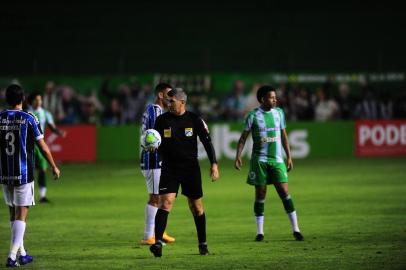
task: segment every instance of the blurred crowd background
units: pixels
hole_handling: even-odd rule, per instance
[[[0,94],[4,96],[4,87],[13,80],[20,81],[27,92],[36,91],[44,93],[45,107],[53,113],[58,124],[90,123],[100,125],[138,124],[145,105],[153,100],[153,88],[159,80],[169,82],[174,86],[183,87],[189,94],[189,109],[202,114],[205,119],[219,121],[240,121],[248,111],[257,106],[255,92],[260,84],[270,84],[277,88],[280,107],[284,108],[288,121],[329,121],[363,119],[389,119],[406,118],[405,55],[406,39],[403,34],[404,9],[392,3],[368,4],[355,2],[331,1],[321,4],[302,2],[294,4],[284,1],[252,1],[234,2],[134,1],[117,4],[113,1],[68,2],[64,3],[44,1],[27,2],[7,1],[0,10],[0,27],[2,41],[0,47]],[[298,72],[332,74],[343,73],[387,74],[391,72],[401,75],[394,80],[349,79],[326,78],[322,80],[273,80],[258,75],[273,73],[292,74]],[[156,79],[153,74],[186,74],[191,80]],[[130,74],[137,74],[138,78],[130,80],[120,79]],[[210,74],[194,78],[190,74]],[[96,81],[87,78],[100,74]],[[4,108],[4,99],[0,98],[0,106]],[[139,74],[150,74],[147,80]],[[73,80],[65,80],[63,76],[71,76]]]
[[[391,89],[389,84],[382,86],[370,84],[365,80],[360,80],[355,83],[338,82],[333,79],[324,82],[311,84],[282,82],[270,84],[277,88],[278,106],[284,109],[288,121],[328,121],[366,119],[391,119],[406,118],[406,96],[405,91]],[[42,89],[26,89],[28,95],[32,91],[43,93],[43,106],[53,114],[56,123],[69,125],[74,124],[118,125],[139,124],[146,105],[154,101],[154,82],[141,83],[135,79],[129,82],[117,82],[112,85],[111,80],[107,78],[100,83],[92,86],[91,90],[75,89],[72,85],[51,80],[45,82]],[[247,113],[259,105],[256,96],[256,92],[259,87],[267,82],[253,82],[247,83],[243,80],[235,80],[225,89],[215,90],[215,82],[212,82],[210,76],[205,76],[198,82],[186,83],[172,82],[175,86],[185,88],[188,94],[188,109],[199,114],[208,121],[241,121]],[[2,110],[6,107],[4,96],[6,84],[1,86],[0,93],[1,101],[0,106]],[[20,83],[17,78],[11,81]]]

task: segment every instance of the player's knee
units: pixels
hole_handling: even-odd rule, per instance
[[[151,194],[149,198],[148,204],[152,206],[157,207],[159,206],[159,195]]]
[[[25,221],[27,215],[28,209],[28,207],[23,206],[19,206],[15,208],[15,215],[14,220],[18,220]]]
[[[256,198],[257,202],[259,200],[265,200],[266,196],[266,188],[260,187],[256,187]]]
[[[288,188],[286,187],[281,186],[277,187],[277,192],[280,198],[283,200],[288,197],[290,196],[288,190]]]
[[[190,204],[190,209],[193,215],[196,216],[200,216],[204,213],[204,209],[202,205],[201,204],[195,205],[197,204],[192,204],[191,206]]]
[[[199,216],[203,214],[204,212],[204,210],[203,205],[201,200],[195,200],[189,199],[188,202],[189,208],[193,215],[195,216]]]
[[[256,200],[265,200],[266,197],[266,193],[262,192],[263,193],[257,193]]]
[[[279,195],[280,199],[284,200],[288,198],[290,198],[290,196],[288,192],[286,191],[283,191],[279,192]]]
[[[172,203],[170,200],[162,200],[160,203],[160,208],[169,212],[171,209],[173,204]]]

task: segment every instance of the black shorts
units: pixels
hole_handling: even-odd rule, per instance
[[[191,166],[187,168],[181,168],[177,169],[171,168],[169,169],[164,167],[161,169],[161,173],[159,187],[159,195],[170,193],[177,193],[180,185],[182,189],[181,195],[182,194],[189,198],[194,199],[198,199],[203,197],[201,175],[200,166]]]

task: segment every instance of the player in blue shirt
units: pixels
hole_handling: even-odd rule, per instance
[[[9,206],[10,214],[10,222],[12,233],[10,251],[6,264],[7,267],[14,267],[32,262],[34,258],[27,254],[24,248],[23,241],[26,226],[25,222],[29,206],[35,205],[34,198],[34,168],[35,164],[34,155],[34,144],[36,143],[51,166],[55,179],[59,178],[60,172],[54,161],[50,151],[44,140],[44,136],[38,121],[35,116],[22,110],[22,104],[24,100],[24,93],[20,85],[13,84],[6,88],[6,100],[10,108],[5,110],[0,113],[0,182],[2,185],[5,202]],[[17,251],[20,251],[20,255],[17,259]]]
[[[155,216],[158,210],[159,196],[159,183],[161,172],[161,161],[158,152],[159,151],[151,152],[142,149],[141,160],[141,169],[146,181],[148,193],[149,193],[149,199],[145,207],[145,219],[144,236],[140,243],[144,245],[151,245],[155,243],[154,233],[155,221]],[[167,98],[167,94],[172,88],[169,84],[163,83],[159,83],[155,89],[155,104],[148,104],[142,118],[142,123],[141,134],[145,132],[148,129],[154,128],[156,118],[163,113],[163,109],[167,108],[166,100]],[[165,242],[170,243],[175,242],[174,238],[165,233],[163,239]]]

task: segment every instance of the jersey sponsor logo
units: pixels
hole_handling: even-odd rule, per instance
[[[170,138],[171,136],[171,129],[170,128],[168,129],[164,129],[164,138]]]
[[[267,128],[263,127],[259,127],[258,130],[261,132],[277,131],[278,131],[281,129],[278,127]]]
[[[1,176],[0,180],[1,179],[2,180],[22,180],[22,176],[20,175],[16,176]]]
[[[26,124],[26,119],[2,119],[1,123],[4,124]]]
[[[0,126],[0,130],[20,130],[20,126]]]
[[[186,137],[190,137],[193,136],[193,128],[185,128],[185,135]]]
[[[277,137],[261,137],[261,142],[265,143],[276,142],[279,140],[279,137],[275,136]]]

